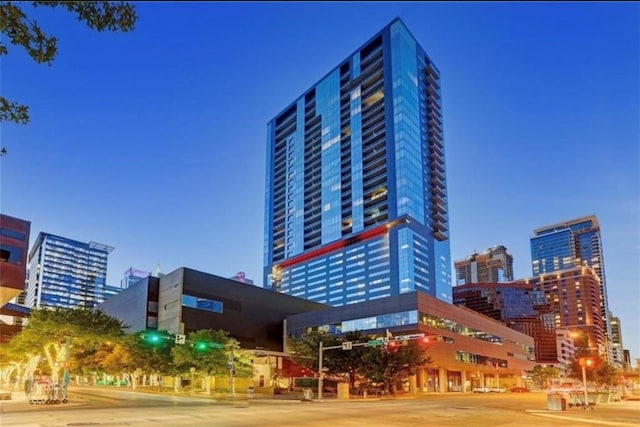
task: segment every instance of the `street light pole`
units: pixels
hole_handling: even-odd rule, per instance
[[[322,400],[323,378],[323,343],[324,342],[320,341],[319,346],[319,370],[318,391],[318,400]]]

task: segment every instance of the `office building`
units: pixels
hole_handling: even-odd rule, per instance
[[[600,311],[602,296],[600,292],[600,283],[597,272],[589,266],[569,268],[524,279],[517,280],[513,283],[533,284],[536,288],[544,292],[546,300],[551,306],[554,319],[553,321],[555,329],[567,329],[573,334],[575,346],[595,352],[607,360],[609,356],[608,340],[603,319],[600,315]]]
[[[600,300],[600,314],[607,337],[611,340],[611,326],[608,318],[609,312],[601,236],[599,223],[594,215],[584,217],[558,223],[536,229],[533,236],[530,240],[532,264],[532,274],[535,276],[575,267],[587,266],[593,268],[598,278],[600,292],[602,296]]]
[[[487,249],[482,254],[475,253],[462,260],[455,261],[454,266],[456,273],[456,285],[462,285],[469,283],[493,283],[504,282],[513,280],[513,257],[504,246],[500,245]]]
[[[445,302],[451,302],[451,268],[447,192],[439,70],[400,19],[395,19],[268,122],[267,175],[265,197],[264,288],[335,306],[351,304],[417,291],[423,292]]]
[[[469,283],[465,285],[460,285],[453,288],[453,300],[455,305],[462,306],[501,322],[513,329],[526,334],[534,338],[535,348],[535,359],[538,364],[556,365],[560,363],[560,355],[557,350],[558,346],[552,305],[547,302],[544,292],[531,283],[509,283]]]
[[[511,387],[523,385],[522,372],[534,368],[534,338],[512,329],[497,321],[466,308],[446,303],[421,292],[412,292],[389,297],[384,299],[344,306],[328,308],[287,316],[287,336],[299,337],[313,330],[325,331],[337,335],[360,330],[367,336],[386,337],[388,331],[393,337],[422,334],[433,337],[440,337],[440,340],[433,339],[429,344],[429,355],[432,359],[431,363],[422,367],[418,374],[409,378],[409,392],[469,392],[475,387]]]
[[[28,268],[29,272],[25,303],[30,308],[71,308],[80,307],[91,308],[106,299],[105,291],[106,287],[107,263],[108,255],[115,248],[95,242],[86,243],[55,235],[41,232],[38,236],[29,254]]]
[[[619,317],[612,316],[610,317],[611,333],[612,361],[613,366],[619,369],[622,369],[625,363],[624,359],[622,333],[622,329]]]
[[[138,270],[131,267],[126,270],[120,284],[120,288],[125,289],[129,287],[138,281],[150,275],[151,273],[146,271]]]

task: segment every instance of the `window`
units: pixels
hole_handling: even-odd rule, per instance
[[[7,262],[16,264],[20,264],[23,258],[23,254],[22,249],[13,246],[7,245],[0,245],[0,262]]]
[[[182,295],[182,305],[188,307],[219,313],[223,313],[223,303],[219,301],[187,295]]]

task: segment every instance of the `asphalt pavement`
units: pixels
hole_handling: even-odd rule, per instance
[[[526,409],[527,414],[589,425],[613,426],[622,427],[640,427],[640,398],[594,405],[593,410],[585,410],[581,408],[568,408],[564,411],[554,411],[546,409],[536,408]],[[42,403],[38,404],[29,403],[24,392],[20,391],[12,391],[10,400],[0,400],[0,413],[19,412],[27,410],[35,410],[39,407],[49,410],[64,410],[65,408],[83,406],[87,405],[87,401],[78,394],[74,394],[73,387],[69,393],[68,403],[46,404]],[[256,394],[248,400],[245,394],[238,394],[236,399],[241,401],[245,400],[249,403],[286,403],[293,404],[305,402],[301,393],[270,396]],[[411,399],[428,399],[429,395],[405,395],[397,397],[393,397],[339,400],[334,397],[327,397],[321,401],[313,400],[307,402],[332,405],[347,402],[372,402],[376,400]],[[160,393],[149,390],[134,390],[114,387],[109,389],[120,391],[128,391],[134,393],[173,395],[191,399],[201,399],[228,402],[229,398],[203,395],[190,395],[186,393],[176,393],[166,390]],[[77,391],[81,391],[84,387],[80,387]]]

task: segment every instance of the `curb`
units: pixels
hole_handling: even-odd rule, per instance
[[[576,422],[602,425],[606,426],[625,427],[638,427],[638,423],[632,423],[616,421],[606,421],[600,418],[596,419],[577,417],[568,416],[564,415],[558,415],[554,414],[549,411],[545,410],[532,410],[528,409],[524,411],[529,414],[543,417]]]

